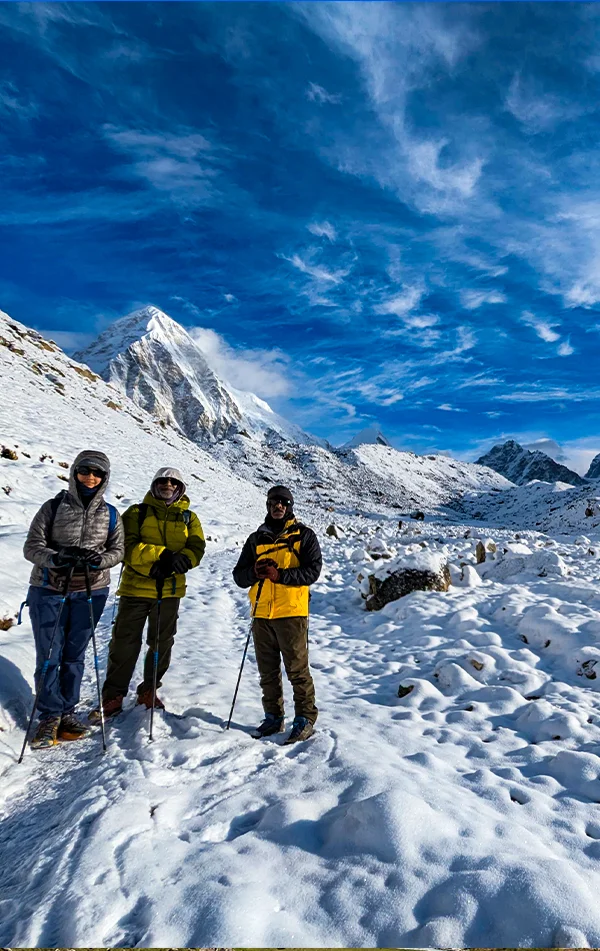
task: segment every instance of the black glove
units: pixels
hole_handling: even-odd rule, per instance
[[[173,573],[173,560],[174,554],[170,549],[164,548],[159,557],[159,562],[161,566],[161,571],[164,573],[165,577]]]
[[[80,551],[80,556],[82,560],[89,568],[95,569],[99,568],[102,557],[102,554],[96,550],[92,549],[82,548]]]
[[[152,564],[149,571],[149,576],[158,582],[163,583],[167,575],[159,559]]]
[[[65,546],[67,547],[60,548],[59,551],[52,556],[52,563],[55,567],[66,568],[72,567],[81,561],[83,550],[77,546]]]
[[[192,563],[188,556],[181,552],[178,552],[173,555],[172,561],[173,573],[178,574],[184,573],[192,568]]]

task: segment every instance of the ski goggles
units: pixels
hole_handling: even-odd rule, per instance
[[[85,476],[90,475],[95,476],[103,479],[106,473],[102,470],[98,468],[91,466],[83,465],[77,467],[77,474]]]
[[[281,496],[272,496],[268,498],[267,503],[270,506],[277,504],[280,504],[284,507],[288,507],[292,505],[292,502],[288,499]]]

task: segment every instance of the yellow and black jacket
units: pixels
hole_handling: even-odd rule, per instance
[[[197,515],[189,510],[190,500],[185,494],[177,501],[168,506],[149,492],[144,498],[142,514],[138,504],[131,505],[123,515],[125,534],[125,566],[117,595],[144,598],[158,598],[156,582],[149,574],[151,567],[159,558],[164,548],[187,555],[193,568],[199,564],[205,550],[205,541],[202,528]],[[174,574],[164,580],[163,597],[183,597],[186,592],[185,574]]]
[[[249,594],[254,616],[267,619],[308,616],[309,586],[318,579],[322,565],[322,557],[319,544],[314,531],[293,518],[286,519],[281,531],[277,533],[264,523],[246,541],[232,575],[238,587],[250,588]],[[256,601],[259,585],[254,569],[257,561],[262,559],[274,561],[279,569],[279,580],[275,583],[265,579],[260,590],[260,596],[257,606]]]

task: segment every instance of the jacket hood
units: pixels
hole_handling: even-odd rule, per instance
[[[110,462],[107,456],[103,452],[96,450],[82,450],[76,457],[71,466],[69,480],[69,493],[78,500],[79,495],[77,487],[76,470],[81,465],[87,465],[95,467],[104,471],[106,476],[99,486],[93,497],[99,499],[104,496],[110,477]]]
[[[163,478],[170,478],[179,481],[183,486],[183,491],[187,491],[187,486],[180,470],[173,467],[162,467],[157,471],[152,480],[151,490],[157,480]]]
[[[172,499],[166,504],[171,505],[175,504],[178,500],[182,498],[186,491],[187,486],[179,469],[172,467],[163,467],[158,470],[153,478],[150,491],[155,498],[160,498],[154,494],[155,484],[158,479],[165,478],[170,478],[179,482],[182,486],[181,491],[175,493]]]

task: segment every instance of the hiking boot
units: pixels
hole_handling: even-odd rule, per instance
[[[284,742],[284,745],[287,745],[308,739],[314,732],[314,727],[312,722],[303,716],[296,716],[294,719],[291,732]]]
[[[280,733],[284,731],[284,716],[277,716],[271,713],[267,713],[262,723],[250,734],[253,738],[260,739],[275,734]]]
[[[60,715],[54,715],[40,719],[37,731],[30,743],[32,748],[45,748],[53,746],[57,744],[57,737],[58,731],[61,721]]]
[[[137,696],[136,705],[145,705],[147,709],[151,709],[153,704],[152,703],[153,690],[151,688],[146,690],[138,691]],[[157,709],[164,710],[165,706],[161,699],[156,694],[154,697],[154,708]]]
[[[123,711],[123,701],[124,697],[121,695],[116,696],[118,697],[103,701],[102,706],[104,718],[106,720],[116,716]],[[96,708],[88,714],[88,721],[94,725],[99,725],[101,722],[100,709]]]
[[[58,732],[58,739],[67,741],[71,741],[81,739],[88,735],[89,731],[87,727],[82,722],[73,712],[62,716]]]

